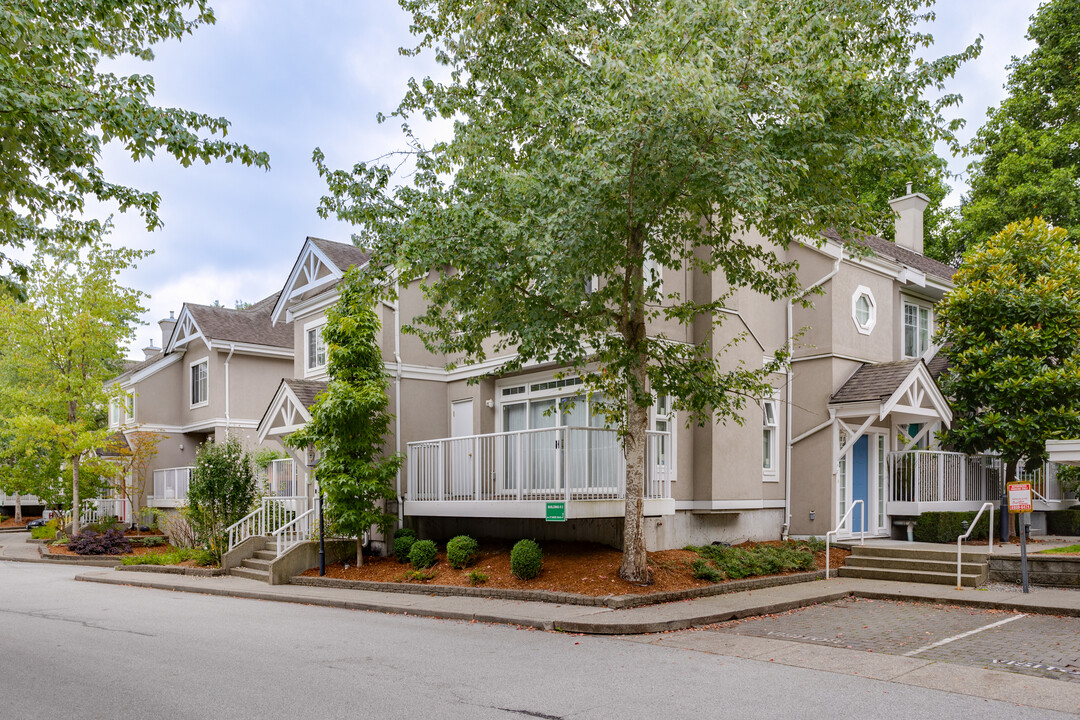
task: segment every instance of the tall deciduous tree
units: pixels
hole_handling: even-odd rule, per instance
[[[268,167],[268,156],[243,145],[223,140],[230,124],[224,118],[153,105],[154,79],[146,74],[119,75],[101,70],[101,61],[127,57],[151,61],[154,45],[191,34],[197,27],[215,21],[207,0],[0,0],[0,169],[0,245],[8,248],[41,247],[91,241],[104,229],[99,221],[80,218],[87,198],[116,202],[122,210],[136,208],[151,230],[159,225],[159,194],[114,183],[106,177],[99,163],[104,144],[119,142],[134,161],[165,151],[185,165],[220,159]],[[0,252],[0,260],[12,274],[0,277],[0,284],[20,294],[29,268]]]
[[[796,239],[815,239],[826,228],[858,226],[866,218],[848,174],[855,168],[903,164],[926,152],[920,141],[951,136],[940,105],[922,99],[923,88],[941,83],[979,47],[929,63],[915,57],[932,39],[911,29],[920,17],[917,0],[842,0],[827,3],[778,0],[659,0],[601,3],[582,0],[400,0],[412,16],[419,51],[429,48],[450,70],[449,82],[412,81],[394,115],[403,125],[416,170],[404,184],[382,160],[335,172],[314,154],[331,190],[320,209],[360,226],[356,242],[373,250],[372,270],[395,266],[405,278],[422,277],[430,308],[410,325],[429,346],[466,363],[514,353],[504,370],[552,360],[581,375],[592,390],[604,393],[623,438],[627,463],[623,579],[649,582],[642,515],[646,433],[654,394],[667,394],[694,422],[740,420],[745,405],[768,391],[767,376],[784,358],[784,350],[765,368],[738,367],[720,356],[733,335],[720,332],[725,302],[742,287],[774,300],[799,294],[795,268],[781,252]],[[426,148],[409,125],[414,117],[454,119],[453,139]],[[716,292],[690,295],[665,289],[661,276],[714,275]],[[768,239],[759,243],[744,231],[751,225]],[[926,132],[914,140],[907,132],[914,123]],[[660,321],[678,331],[657,332]]]
[[[17,408],[27,433],[38,438],[48,437],[68,463],[72,476],[72,502],[75,533],[79,530],[80,466],[83,456],[101,447],[109,433],[103,422],[110,392],[103,383],[117,374],[123,360],[124,345],[131,337],[140,312],[143,293],[117,285],[116,276],[147,252],[111,247],[99,240],[75,256],[54,260],[39,254],[33,263],[26,302],[16,302],[7,297],[0,305],[0,376],[21,378],[17,384],[5,383],[0,390],[5,396],[4,406]]]
[[[1010,223],[1038,215],[1068,232],[1074,241],[1080,241],[1080,0],[1049,0],[1034,14],[1027,36],[1037,44],[1030,54],[1011,63],[1006,99],[992,111],[986,124],[980,129],[968,150],[982,157],[972,165],[971,189],[962,206],[962,221],[958,226],[959,243],[969,245],[985,240]]]
[[[1043,462],[1046,439],[1080,436],[1080,273],[1080,248],[1070,241],[1064,228],[1054,228],[1038,217],[1009,225],[994,237],[969,249],[953,279],[956,287],[938,306],[939,331],[950,370],[944,375],[942,389],[951,398],[954,418],[946,441],[966,452],[997,451],[1007,464],[1007,477],[1019,461]]]
[[[385,501],[395,498],[394,479],[401,464],[400,456],[383,454],[393,416],[388,411],[387,378],[378,339],[380,324],[373,308],[375,299],[353,269],[348,272],[339,286],[339,300],[328,312],[323,336],[328,345],[328,387],[317,398],[311,409],[312,421],[287,438],[288,445],[297,448],[315,447],[320,454],[315,471],[325,502],[324,515],[337,531],[356,538],[356,564],[361,566],[363,536],[373,525],[385,532],[396,518],[385,511]]]
[[[134,430],[126,433],[118,432],[109,436],[103,446],[99,450],[101,455],[110,462],[108,479],[111,486],[121,498],[130,504],[131,512],[130,523],[135,528],[138,524],[141,499],[145,491],[150,465],[157,454],[158,446],[165,436],[158,432],[146,430]]]

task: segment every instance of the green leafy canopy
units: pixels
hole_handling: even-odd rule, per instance
[[[1080,436],[1080,298],[1080,249],[1068,239],[1065,229],[1052,227],[1039,217],[1012,224],[986,242],[969,249],[954,279],[956,287],[938,306],[939,338],[950,364],[941,388],[951,399],[955,420],[946,435],[947,442],[966,452],[998,451],[1007,462],[1041,462],[1045,457],[1045,440]]]
[[[102,61],[126,57],[152,61],[152,46],[170,39],[180,39],[215,19],[206,0],[0,0],[0,169],[0,247],[69,247],[71,242],[89,242],[105,228],[101,221],[82,218],[87,198],[116,202],[122,212],[132,207],[144,216],[148,229],[159,227],[159,195],[109,181],[99,164],[104,144],[119,142],[134,161],[152,157],[161,149],[185,165],[219,159],[268,168],[268,155],[224,139],[230,125],[226,119],[175,108],[160,108],[151,103],[155,88],[152,76],[143,74],[119,75],[101,70]],[[4,287],[18,295],[30,269],[15,259],[0,253],[12,274],[0,278]]]

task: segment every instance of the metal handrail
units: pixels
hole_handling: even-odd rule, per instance
[[[838,534],[849,517],[857,505],[862,506],[862,523],[860,531],[860,545],[864,545],[865,541],[866,515],[866,507],[863,500],[859,499],[853,501],[851,505],[840,521],[835,529],[826,533],[825,537],[826,543],[826,557],[825,580],[829,579],[830,561],[830,536]]]
[[[990,512],[989,519],[989,550],[988,554],[992,554],[993,550],[993,527],[994,529],[993,517],[994,503],[986,502],[980,509],[966,532],[957,538],[957,590],[962,589],[961,576],[962,541],[967,539],[970,534],[974,531],[975,527],[984,510],[989,508]]]
[[[227,528],[228,538],[228,550],[231,550],[246,539],[254,535],[261,534],[256,530],[263,525],[264,504],[260,502],[260,506],[243,518]],[[242,527],[246,532],[240,533]]]
[[[312,507],[292,520],[271,533],[270,536],[276,540],[276,552],[278,559],[288,550],[311,537],[314,516],[317,512],[318,498]]]

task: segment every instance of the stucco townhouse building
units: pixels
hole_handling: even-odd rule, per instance
[[[938,447],[936,433],[953,419],[935,378],[946,368],[933,343],[936,304],[952,287],[953,268],[923,255],[923,213],[929,198],[913,192],[890,202],[896,216],[896,242],[869,235],[846,239],[835,233],[788,248],[804,289],[819,289],[811,307],[766,299],[742,289],[725,306],[725,322],[711,331],[716,348],[745,334],[726,359],[756,365],[795,338],[790,366],[772,377],[773,393],[752,410],[745,423],[690,427],[666,397],[656,397],[651,413],[645,472],[647,542],[650,550],[713,542],[826,534],[845,518],[840,535],[903,536],[906,523],[926,510],[970,510],[997,499],[1003,474],[996,458],[949,453]],[[425,302],[415,281],[377,308],[395,426],[386,449],[406,455],[394,508],[402,522],[436,538],[466,532],[474,536],[585,539],[620,545],[623,511],[623,457],[617,434],[593,411],[581,381],[557,366],[538,364],[512,374],[498,374],[505,357],[447,370],[448,358],[434,354],[400,328],[423,310]],[[170,476],[184,477],[198,441],[233,430],[253,446],[276,447],[290,453],[274,476],[290,479],[273,485],[279,496],[304,498],[290,505],[302,516],[316,490],[304,451],[284,448],[283,438],[310,420],[310,407],[326,383],[326,346],[321,332],[345,271],[368,262],[366,254],[355,246],[308,237],[279,293],[242,312],[187,304],[174,325],[166,327],[165,349],[117,379],[135,395],[133,420],[120,409],[119,427],[150,427],[171,434],[158,459],[150,505],[183,502],[181,483],[170,485]],[[724,290],[722,278],[683,272],[664,272],[664,291],[706,298]],[[1047,511],[1069,504],[1046,467],[1029,473],[1036,483],[1036,510]],[[703,343],[699,328],[655,324],[649,331],[679,342]],[[291,515],[296,542],[314,524]],[[375,550],[385,548],[384,538],[372,535]]]

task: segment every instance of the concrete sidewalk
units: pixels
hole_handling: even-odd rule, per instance
[[[562,604],[455,596],[418,595],[361,590],[288,585],[271,586],[254,580],[235,577],[204,578],[158,573],[126,573],[103,571],[80,574],[74,579],[82,581],[254,599],[450,619],[471,620],[588,634],[621,635],[672,631],[746,617],[775,613],[850,596],[923,602],[970,605],[978,607],[1060,615],[1080,616],[1080,591],[1040,588],[1027,595],[1013,590],[958,590],[946,586],[854,579],[835,579],[795,584],[642,607],[619,609]]]

